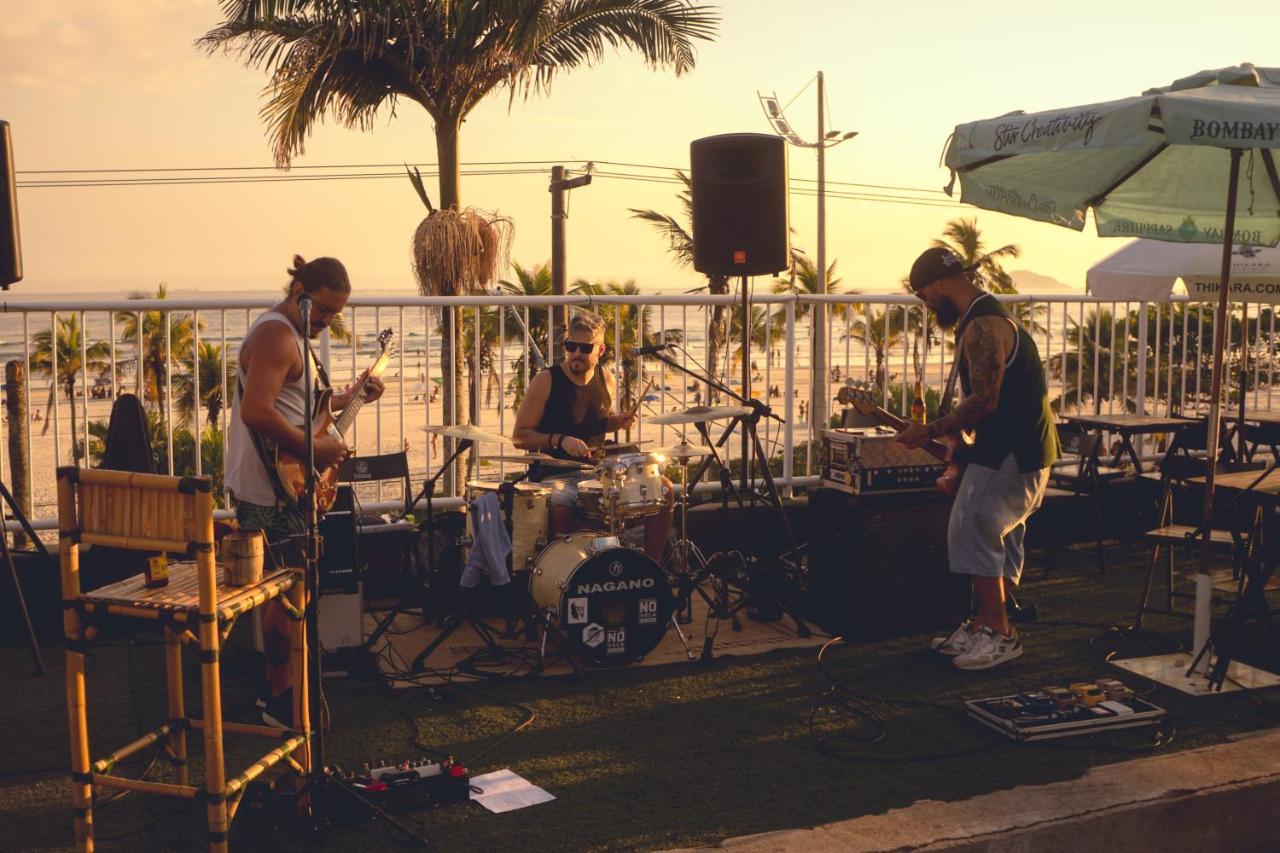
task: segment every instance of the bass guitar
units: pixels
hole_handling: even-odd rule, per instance
[[[930,439],[920,448],[948,466],[936,482],[937,489],[948,495],[956,495],[965,466],[964,457],[965,450],[972,444],[972,437],[965,433],[962,437],[948,437],[944,439]],[[862,415],[872,417],[882,424],[900,432],[910,425],[909,421],[886,410],[881,404],[882,397],[878,388],[860,383],[840,388],[837,395],[837,401],[845,405],[850,405]]]
[[[395,353],[395,337],[392,328],[386,328],[377,335],[379,351],[378,357],[354,391],[349,402],[335,418],[331,410],[332,388],[325,388],[317,394],[313,413],[314,435],[319,436],[327,434],[340,439],[345,435],[365,401],[365,389],[370,378],[380,377],[389,365]],[[280,482],[288,496],[295,500],[300,499],[306,492],[306,461],[288,450],[276,446],[274,450],[274,466]],[[339,464],[334,464],[316,471],[316,511],[322,513],[331,508],[336,498]]]

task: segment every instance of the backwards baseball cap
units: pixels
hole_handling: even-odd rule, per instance
[[[940,280],[968,272],[960,258],[948,249],[940,247],[933,247],[924,251],[916,260],[911,269],[908,282],[911,289],[917,291]]]

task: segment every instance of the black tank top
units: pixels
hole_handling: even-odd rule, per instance
[[[996,410],[976,426],[974,445],[966,455],[970,463],[998,469],[1010,452],[1014,455],[1020,472],[1029,473],[1052,465],[1060,455],[1053,415],[1049,402],[1044,369],[1034,339],[1010,314],[998,300],[988,294],[977,298],[957,327],[955,335],[957,347],[969,323],[980,316],[998,316],[1010,321],[1016,330],[1016,345],[1004,372]],[[962,358],[957,370],[964,394],[971,393],[968,365]]]
[[[562,365],[556,364],[548,369],[551,379],[551,390],[536,430],[545,434],[557,433],[580,438],[594,450],[603,445],[608,418],[612,410],[612,399],[605,380],[604,370],[598,365],[591,380],[584,385],[578,385],[564,373]],[[535,465],[530,472],[530,479],[539,480],[551,473],[563,472],[567,469],[551,468]],[[542,451],[559,458],[572,458],[566,451],[555,448]]]

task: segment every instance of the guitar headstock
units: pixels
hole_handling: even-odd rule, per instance
[[[882,397],[880,389],[873,383],[861,380],[857,380],[850,385],[846,385],[840,388],[837,395],[837,401],[845,405],[852,405],[860,414],[867,415],[871,414],[881,407]]]
[[[395,354],[397,345],[395,333],[391,327],[386,327],[377,334],[377,342],[381,353],[387,354],[389,356]]]

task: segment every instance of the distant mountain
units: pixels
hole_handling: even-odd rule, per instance
[[[1013,270],[1009,273],[1020,293],[1067,293],[1084,291],[1083,285],[1071,285],[1050,276],[1044,275],[1028,270]]]

